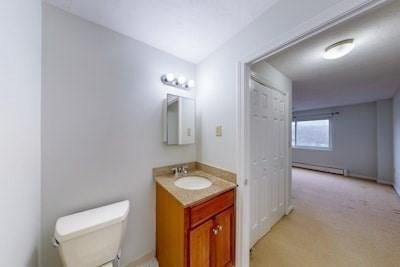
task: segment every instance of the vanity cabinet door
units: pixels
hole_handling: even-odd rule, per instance
[[[234,211],[232,207],[219,214],[215,217],[214,224],[214,228],[218,230],[218,234],[215,235],[215,267],[228,267],[233,266],[235,249],[234,230],[235,229],[234,224],[235,223],[234,218]]]
[[[214,225],[212,220],[208,220],[190,231],[189,242],[189,262],[190,260],[189,267],[207,267],[211,266],[211,260],[212,238],[212,230]]]

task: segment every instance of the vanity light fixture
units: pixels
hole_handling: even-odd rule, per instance
[[[164,83],[170,83],[175,80],[175,75],[173,73],[169,73],[167,74],[162,76],[161,79]]]
[[[171,82],[175,79],[175,77],[173,73],[169,73],[165,75],[166,81]]]
[[[185,84],[186,80],[187,79],[183,76],[180,76],[180,78],[179,76],[177,80],[180,85],[181,85]]]
[[[194,80],[192,80],[186,81],[186,78],[184,76],[180,76],[177,78],[174,77],[176,76],[172,73],[170,73],[163,75],[161,78],[162,83],[166,85],[176,87],[182,89],[194,88],[195,84]]]
[[[351,52],[351,51],[354,47],[354,39],[346,39],[335,43],[331,45],[326,48],[323,57],[326,59],[336,59],[342,57]]]
[[[187,84],[189,88],[193,88],[195,85],[195,84],[194,80],[189,80],[187,83]]]

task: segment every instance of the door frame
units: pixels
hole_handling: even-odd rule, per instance
[[[236,160],[237,164],[237,182],[239,186],[237,192],[237,203],[236,256],[236,265],[242,267],[248,267],[250,263],[249,253],[250,247],[250,196],[248,182],[250,170],[250,120],[249,122],[250,106],[249,83],[251,72],[250,65],[269,57],[334,26],[361,14],[379,7],[394,0],[369,0],[349,9],[344,0],[338,5],[326,10],[324,14],[336,14],[335,18],[326,20],[323,16],[318,16],[300,25],[291,32],[282,35],[264,45],[255,52],[237,61],[236,66],[236,75],[237,79],[236,83],[237,105],[237,156]],[[288,144],[288,164],[286,169],[285,190],[285,214],[289,214],[293,208],[290,198],[292,152]],[[288,110],[292,108],[292,95],[288,94]],[[288,123],[292,121],[292,115],[289,111]],[[291,129],[289,126],[287,135]]]

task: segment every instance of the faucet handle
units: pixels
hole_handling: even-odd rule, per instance
[[[185,174],[187,174],[189,170],[188,166],[187,165],[183,165],[185,166],[182,166],[182,172]]]
[[[176,167],[172,168],[171,167],[171,171],[174,173],[172,174],[177,174],[179,169]]]

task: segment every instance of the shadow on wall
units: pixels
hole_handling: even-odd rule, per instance
[[[38,265],[39,261],[39,251],[37,247],[32,251],[32,252],[29,258],[27,263],[26,264],[27,267],[39,267],[37,266],[41,267]]]

